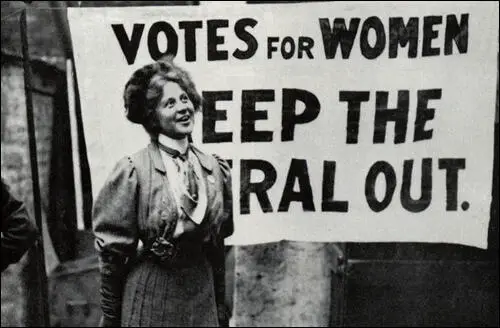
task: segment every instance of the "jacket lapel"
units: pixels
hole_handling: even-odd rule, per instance
[[[158,203],[153,202],[155,207],[157,207],[157,213],[159,213],[161,219],[165,224],[162,229],[161,234],[168,229],[170,225],[176,224],[179,217],[176,201],[166,173],[166,169],[158,147],[154,142],[151,142],[148,147],[151,160],[155,170],[152,174],[151,180],[152,188],[152,199],[162,200]],[[158,193],[162,195],[161,197],[157,197]]]
[[[216,198],[218,189],[216,184],[217,182],[213,173],[213,163],[210,156],[204,153],[195,147],[193,145],[193,151],[197,157],[202,168],[204,182],[205,182],[207,198],[207,208],[206,212],[205,217],[211,217],[215,203]]]
[[[161,173],[165,175],[166,171],[160,152],[160,151],[156,143],[152,142],[151,142],[148,147],[151,160],[152,160],[154,168]]]
[[[192,149],[193,151],[196,155],[202,167],[211,174],[213,170],[213,167],[210,156],[209,156],[202,152],[197,148],[193,146],[192,145]]]

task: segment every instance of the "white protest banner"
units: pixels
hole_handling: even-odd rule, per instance
[[[69,8],[68,13],[80,91],[84,129],[95,197],[117,160],[144,147],[150,138],[141,126],[130,123],[125,118],[122,95],[125,83],[134,71],[167,53],[174,53],[176,63],[190,72],[205,101],[202,115],[197,118],[194,141],[203,150],[232,160],[235,231],[228,244],[251,244],[283,240],[373,242],[446,242],[486,248],[491,199],[498,42],[498,2],[465,2],[322,2],[298,4],[233,5],[115,8]]]

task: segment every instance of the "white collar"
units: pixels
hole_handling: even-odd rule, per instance
[[[187,149],[189,144],[188,139],[187,137],[182,139],[174,139],[167,136],[163,134],[159,134],[158,139],[159,142],[164,145],[168,147],[176,150],[183,154],[185,153]]]

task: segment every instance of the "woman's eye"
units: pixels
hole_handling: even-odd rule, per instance
[[[175,102],[174,101],[173,99],[169,99],[166,103],[166,105],[165,103],[166,107],[171,108],[173,107]]]
[[[185,103],[189,100],[186,94],[183,94],[180,98],[180,100],[184,103]]]

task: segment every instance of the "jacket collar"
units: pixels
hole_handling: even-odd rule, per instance
[[[156,170],[163,174],[167,173],[161,156],[160,151],[156,142],[152,141],[148,146],[150,157]]]
[[[156,170],[164,174],[167,173],[156,141],[152,141],[148,146],[151,159]],[[197,157],[202,167],[206,170],[211,173],[213,169],[213,166],[209,156],[204,153],[195,146],[191,145],[191,148]]]
[[[188,150],[189,144],[187,138],[185,139],[179,140],[171,138],[163,134],[159,134],[157,139],[159,143],[167,147],[175,150],[182,154],[186,153],[187,148]]]

